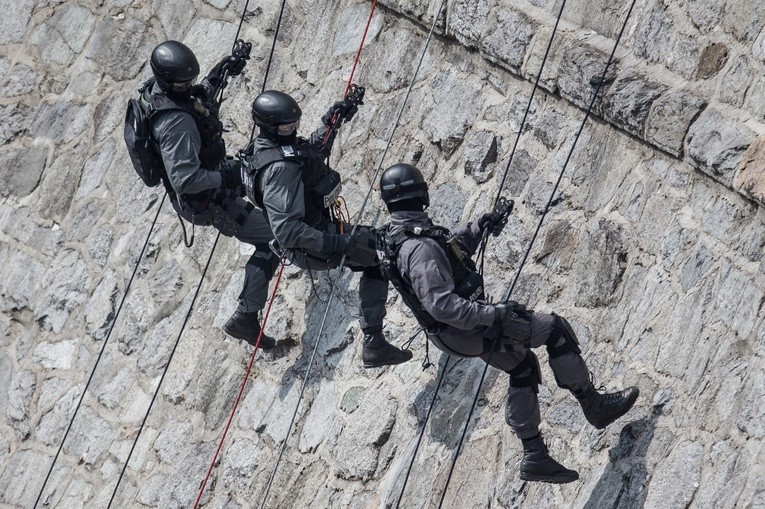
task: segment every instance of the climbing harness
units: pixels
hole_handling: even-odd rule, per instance
[[[606,76],[615,56],[616,52],[636,2],[633,0],[627,13],[620,31],[616,39],[600,79],[596,81],[595,88],[584,117],[579,127],[546,205],[511,285],[504,299],[505,304],[509,302],[523,268],[526,262],[544,221],[554,201],[555,196],[582,132],[589,118],[602,86],[607,83]],[[462,448],[469,424],[472,418],[489,365],[491,354],[487,360],[465,423],[458,446],[452,461],[446,483],[443,489],[438,508],[442,507],[452,476],[458,458]],[[563,4],[560,9],[562,14]],[[498,190],[501,194],[502,187]],[[496,338],[499,339],[499,333]]]

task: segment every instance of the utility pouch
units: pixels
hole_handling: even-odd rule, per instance
[[[317,206],[323,209],[330,207],[340,195],[342,188],[340,173],[330,169],[315,185],[312,191],[312,198]]]
[[[476,271],[469,271],[465,277],[458,283],[455,289],[455,293],[461,297],[472,301],[479,300],[484,298],[483,287],[483,277]]]

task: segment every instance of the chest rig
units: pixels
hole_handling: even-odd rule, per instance
[[[204,106],[200,100],[196,99],[185,101],[172,99],[165,94],[149,94],[148,90],[154,82],[150,79],[141,91],[141,102],[148,108],[150,121],[158,112],[170,110],[178,110],[187,112],[193,117],[200,135],[202,146],[198,155],[201,167],[208,170],[214,170],[221,160],[225,158],[226,152],[225,143],[222,137],[223,126],[218,117],[211,110]],[[159,146],[156,151],[159,152]]]
[[[388,225],[380,232],[378,249],[381,254],[381,265],[384,274],[400,294],[404,302],[410,309],[421,326],[429,333],[436,333],[446,327],[444,323],[437,321],[424,307],[416,295],[410,283],[401,273],[397,264],[398,257],[401,247],[406,240],[425,237],[433,239],[446,254],[449,261],[451,275],[455,285],[455,293],[461,297],[472,301],[483,299],[483,278],[477,270],[474,262],[464,252],[455,238],[448,229],[437,226],[420,227],[416,226],[408,226],[394,235],[390,232],[391,227]]]
[[[260,187],[259,180],[259,173],[272,164],[279,161],[291,161],[299,163],[301,167],[301,180],[303,184],[305,214],[303,221],[313,228],[323,229],[333,220],[330,214],[330,208],[340,194],[342,188],[340,174],[327,166],[321,159],[317,151],[310,145],[306,143],[264,149],[245,157],[245,163],[249,166],[248,171],[250,178],[247,184],[251,195],[262,210],[266,211],[263,201],[263,191]]]

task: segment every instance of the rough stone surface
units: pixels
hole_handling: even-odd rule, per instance
[[[87,8],[77,5],[70,5],[57,9],[52,17],[44,24],[39,25],[32,33],[30,42],[42,48],[40,54],[45,61],[50,64],[66,66],[72,63],[75,58],[83,49],[92,31],[96,18]]]
[[[75,251],[69,250],[61,253],[43,278],[45,282],[44,289],[36,309],[35,318],[44,330],[49,330],[55,333],[60,332],[69,316],[70,312],[76,308],[85,300],[90,284],[90,276],[87,270],[87,266]]]
[[[486,36],[481,45],[482,52],[492,59],[514,70],[519,70],[523,64],[524,58],[535,29],[533,22],[522,12],[512,9],[504,8],[497,13],[497,25],[496,30]]]
[[[686,145],[689,157],[701,170],[707,172],[728,185],[732,182],[734,170],[736,170],[741,160],[743,153],[754,139],[754,133],[745,126],[731,121],[718,111],[708,107],[691,126],[686,141]]]
[[[700,443],[684,442],[675,447],[663,463],[658,466],[656,473],[648,487],[648,494],[645,501],[645,507],[687,507],[691,501],[699,485],[703,448]]]
[[[603,100],[603,108],[604,114],[612,119],[616,124],[624,127],[627,131],[642,137],[646,119],[653,103],[666,89],[665,85],[650,81],[646,76],[636,75],[629,75],[618,79],[610,88]]]
[[[742,157],[740,165],[740,170],[734,179],[733,185],[738,189],[754,199],[765,203],[765,137],[758,137],[748,148]]]
[[[7,196],[11,195],[19,197],[24,197],[31,193],[38,185],[47,161],[47,152],[38,148],[27,147],[5,153],[0,156],[0,177],[2,181],[0,185],[0,195]]]
[[[678,157],[683,156],[683,143],[691,123],[706,106],[705,102],[697,97],[679,91],[665,94],[654,101],[647,119],[645,129],[645,139],[658,147]]]
[[[637,384],[642,393],[634,409],[603,433],[589,427],[571,394],[558,388],[542,352],[541,428],[553,456],[580,472],[580,482],[560,487],[518,481],[521,446],[503,419],[508,376],[489,369],[444,504],[451,507],[525,509],[626,507],[765,508],[763,400],[765,396],[765,199],[762,151],[765,134],[765,26],[761,4],[737,0],[648,0],[636,5],[592,115],[585,125],[512,296],[538,311],[559,313],[570,321],[596,380],[611,389]],[[0,507],[31,507],[123,295],[162,196],[161,188],[146,189],[132,170],[121,140],[125,100],[148,73],[149,51],[164,37],[184,41],[195,51],[204,73],[229,50],[241,15],[231,0],[20,1],[8,3],[0,31],[0,252]],[[381,0],[353,80],[368,87],[358,115],[339,132],[331,163],[340,172],[351,217],[361,208],[422,51],[432,19],[439,21],[382,166],[403,160],[420,167],[430,186],[432,218],[451,229],[490,209],[518,132],[521,137],[501,193],[515,199],[515,210],[501,236],[490,238],[484,261],[487,293],[495,300],[508,291],[574,141],[592,93],[629,7],[606,0],[567,3],[525,125],[521,124],[561,1],[463,0],[441,3],[424,0]],[[451,360],[428,423],[424,423],[446,355],[430,348],[432,367],[423,372],[418,362],[365,371],[361,365],[357,272],[312,274],[289,265],[285,270],[266,330],[280,341],[275,349],[257,352],[244,395],[203,499],[206,508],[246,508],[264,488],[285,437],[286,444],[269,507],[395,507],[420,428],[425,430],[401,506],[414,509],[437,506],[484,364],[479,360]],[[219,330],[235,306],[250,247],[221,238],[171,363],[166,364],[215,240],[215,230],[199,226],[192,249],[181,246],[178,219],[165,202],[122,310],[42,500],[42,507],[105,507],[163,371],[168,369],[113,506],[190,507],[228,417],[253,349]],[[296,0],[287,3],[266,86],[291,92],[300,101],[307,135],[344,87],[371,2]],[[240,35],[254,44],[245,74],[230,81],[222,111],[229,153],[235,153],[250,135],[250,101],[261,89],[280,3],[271,0],[249,8]],[[418,329],[398,295],[390,290],[384,333],[399,346]],[[380,226],[387,216],[374,188],[361,221]],[[333,280],[337,284],[323,334],[317,335]],[[417,360],[425,358],[422,335],[411,343]],[[305,374],[318,337],[313,369]],[[295,427],[287,429],[298,404]]]

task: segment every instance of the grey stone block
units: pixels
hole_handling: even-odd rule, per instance
[[[707,105],[705,101],[693,95],[679,91],[672,91],[654,99],[650,111],[645,122],[645,140],[678,157],[683,156],[683,143],[691,123]]]
[[[28,106],[22,103],[12,103],[4,106],[0,106],[0,111],[3,121],[0,125],[0,144],[5,144],[12,140],[25,131],[29,125],[32,112]]]
[[[88,58],[94,61],[97,66],[118,81],[122,81],[134,78],[145,64],[156,43],[154,37],[150,36],[151,31],[145,23],[135,18],[128,17],[123,19],[103,18],[98,22],[92,42],[86,54]]]
[[[497,138],[493,133],[485,131],[473,132],[468,136],[462,159],[464,162],[465,173],[472,176],[477,182],[481,183],[489,180],[492,176],[493,163],[497,162]]]
[[[9,2],[4,4],[5,10],[4,14],[0,19],[0,44],[16,43],[20,42],[26,31],[30,21],[35,4],[35,0],[18,0],[20,1]]]
[[[434,80],[433,84],[434,90],[434,107],[423,116],[422,127],[427,133],[430,141],[440,147],[447,159],[459,148],[465,136],[467,130],[475,121],[481,107],[482,99],[479,88],[470,81],[463,80],[453,72],[443,70]]]
[[[674,447],[665,461],[661,463],[653,474],[648,486],[648,492],[645,502],[645,507],[680,507],[687,506],[691,501],[699,485],[701,465],[703,457],[703,447],[699,442],[685,441]]]
[[[334,454],[337,462],[333,466],[333,473],[341,479],[366,481],[371,479],[377,468],[379,450],[388,440],[395,421],[397,403],[383,391],[368,391],[364,400],[358,409],[349,416],[346,427],[340,436]]]
[[[745,56],[738,56],[731,59],[729,63],[728,68],[720,79],[719,97],[722,102],[729,104],[735,107],[741,107],[744,102],[745,94],[749,85],[749,76],[751,72],[751,68],[747,59]]]
[[[35,319],[43,329],[57,333],[61,332],[72,311],[86,300],[88,291],[90,290],[91,278],[85,263],[76,251],[70,250],[65,250],[58,255],[44,277],[44,289],[35,306]]]
[[[498,10],[496,29],[489,31],[486,36],[481,42],[480,47],[482,53],[494,61],[514,71],[520,71],[523,64],[528,47],[536,30],[536,24],[527,16],[523,13],[510,8]]]
[[[565,51],[560,67],[557,83],[558,89],[562,95],[579,106],[585,108],[589,105],[596,89],[591,83],[592,78],[600,79],[602,75],[609,56],[598,49],[585,45],[570,45]],[[594,106],[595,113],[600,111],[602,97],[609,93],[609,85],[605,84],[600,88],[599,97]],[[614,61],[610,67],[606,79],[612,79],[617,72],[618,62]]]
[[[451,34],[454,34],[458,41],[467,47],[478,47],[482,35],[486,26],[491,9],[489,2],[483,2],[475,0],[456,0],[452,5],[447,28]]]
[[[0,196],[15,196],[20,198],[29,195],[38,185],[46,165],[47,157],[47,151],[41,147],[30,146],[0,154]]]
[[[733,180],[733,174],[739,163],[745,150],[755,138],[754,134],[749,128],[732,120],[713,108],[707,108],[690,127],[686,140],[686,150],[692,164],[727,185],[731,185]]]
[[[37,81],[38,75],[33,69],[23,64],[18,64],[14,65],[8,60],[4,58],[0,58],[0,75],[4,75],[4,79],[0,86],[0,97],[8,98],[33,92]]]
[[[46,269],[44,265],[20,250],[15,250],[5,262],[4,266],[0,268],[2,283],[0,283],[0,307],[5,311],[9,311],[33,308],[35,299],[43,285],[43,275]]]
[[[6,415],[10,422],[11,427],[15,430],[20,438],[24,439],[28,437],[31,430],[29,420],[32,398],[37,384],[37,380],[35,374],[27,370],[15,372],[8,388],[8,400],[6,410]]]
[[[660,83],[655,82],[643,75],[630,73],[618,78],[614,84],[610,86],[607,93],[603,99],[602,109],[604,116],[616,125],[635,135],[642,137],[646,120],[653,103],[668,87]]]
[[[115,317],[117,301],[118,290],[114,273],[109,269],[104,275],[85,306],[85,317],[86,329],[90,338],[96,341],[104,340],[110,328]]]
[[[587,246],[587,255],[575,258],[573,270],[577,280],[575,284],[577,291],[575,301],[578,306],[593,307],[605,305],[614,301],[617,297],[616,293],[622,282],[622,278],[627,265],[628,253],[628,238],[627,234],[620,225],[605,218],[601,218],[588,223],[586,231],[582,232],[580,239],[580,246]]]
[[[66,66],[70,65],[83,49],[91,34],[97,17],[85,7],[78,5],[71,5],[62,7],[54,12],[53,16],[44,23],[37,26],[31,34],[30,42],[40,47],[40,55],[48,64]]]

